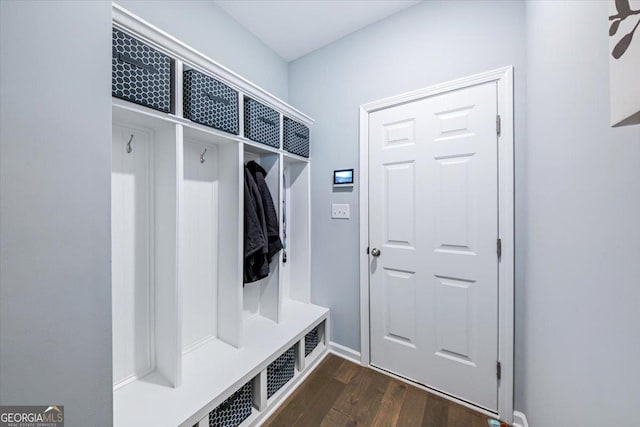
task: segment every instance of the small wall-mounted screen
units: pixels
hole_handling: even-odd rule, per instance
[[[342,185],[344,186],[349,185],[353,185],[354,181],[354,169],[345,169],[341,170],[334,170],[333,179],[333,185]]]

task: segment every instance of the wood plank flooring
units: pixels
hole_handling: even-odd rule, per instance
[[[316,426],[331,427],[339,426],[386,427],[394,426],[403,427],[488,427],[488,417],[373,370],[360,366],[334,355],[329,354],[305,381],[264,424],[264,427]]]

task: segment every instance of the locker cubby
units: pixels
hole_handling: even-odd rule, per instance
[[[241,153],[237,144],[215,134],[188,127],[183,130],[183,167],[181,185],[180,231],[179,236],[180,291],[182,320],[181,339],[183,352],[191,351],[213,339],[220,339],[234,346],[239,346],[239,336],[237,308],[240,302],[238,282],[241,278],[238,268],[238,239],[242,216],[239,207],[238,167]]]
[[[319,344],[320,340],[319,328],[318,326],[305,335],[305,358],[310,354],[316,349]]]
[[[323,353],[326,348],[326,323],[324,321],[307,333],[304,338],[304,353],[305,363],[308,363],[318,357],[318,355]]]
[[[293,346],[286,351],[267,367],[267,399],[271,398],[279,391],[290,381],[292,380],[296,372],[296,346]]]
[[[114,390],[133,381],[150,376],[156,381],[176,387],[180,380],[180,356],[174,351],[179,335],[176,319],[178,314],[177,302],[174,296],[177,290],[177,248],[175,238],[177,231],[177,214],[176,209],[178,190],[176,183],[178,167],[178,151],[176,143],[176,126],[141,114],[127,113],[114,109],[112,136],[112,300],[113,336],[113,370]]]
[[[286,261],[282,260],[282,293],[285,303],[291,300],[306,303],[310,303],[310,208],[309,163],[285,156],[284,161],[284,178],[283,182],[284,194],[283,210],[284,214],[282,218],[284,242],[286,247]]]
[[[280,253],[271,259],[269,276],[258,281],[244,284],[243,289],[243,318],[246,328],[250,324],[255,316],[260,316],[277,323],[279,319],[279,282],[280,278],[279,265]],[[277,152],[273,152],[250,145],[244,145],[244,164],[254,161],[267,171],[265,180],[269,189],[279,221],[281,217],[280,204],[280,156]]]

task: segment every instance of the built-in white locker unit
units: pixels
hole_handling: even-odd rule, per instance
[[[259,423],[327,352],[329,310],[310,303],[310,160],[291,154],[279,148],[270,147],[245,139],[242,130],[242,97],[246,95],[280,112],[280,123],[284,114],[310,127],[313,120],[119,6],[113,5],[114,25],[175,58],[174,89],[175,113],[167,114],[113,98],[112,191],[112,276],[114,420],[115,426],[176,426],[208,425],[208,413],[248,382],[253,382],[253,413],[242,425]],[[243,217],[244,165],[253,159],[267,171],[266,179],[281,223],[280,234],[286,244],[286,263],[282,252],[271,261],[269,278],[243,286]],[[182,70],[186,66],[200,70],[228,84],[240,93],[240,136],[198,125],[182,117]],[[294,378],[267,400],[266,367],[293,345],[298,351]],[[324,338],[315,351],[304,358],[304,336],[319,324]]]

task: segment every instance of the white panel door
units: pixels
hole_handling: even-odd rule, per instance
[[[114,124],[112,131],[112,198],[111,215],[112,237],[112,278],[113,378],[116,386],[127,381],[147,374],[153,367],[151,324],[151,296],[152,292],[150,272],[150,181],[149,146],[150,134]]]
[[[371,364],[490,410],[497,410],[498,292],[498,260],[496,248],[498,233],[498,159],[496,125],[497,105],[497,84],[493,82],[454,91],[372,113],[369,121],[370,173],[370,284]]]

